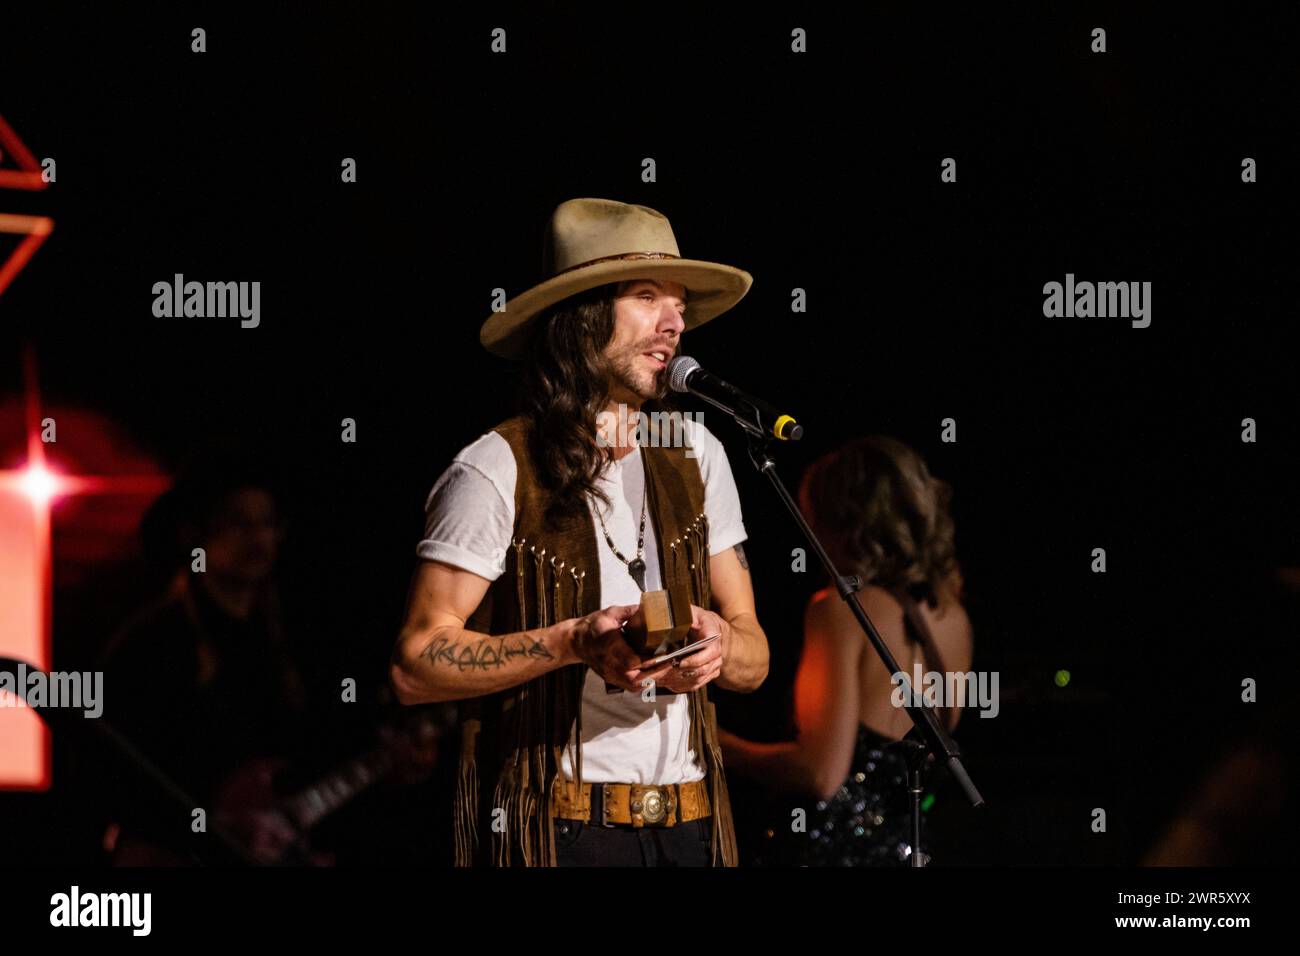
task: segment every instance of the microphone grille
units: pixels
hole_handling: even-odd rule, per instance
[[[671,360],[668,365],[669,383],[671,390],[678,392],[684,392],[688,391],[686,382],[692,372],[701,367],[699,362],[689,356],[679,355]]]

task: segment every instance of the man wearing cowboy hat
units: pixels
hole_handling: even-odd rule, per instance
[[[667,218],[646,206],[583,197],[560,204],[551,217],[544,255],[548,279],[511,300],[484,322],[479,338],[488,351],[522,363],[526,409],[466,446],[432,487],[405,622],[394,651],[391,679],[403,703],[461,700],[461,754],[454,815],[457,865],[736,865],[735,840],[709,684],[744,693],[756,689],[767,675],[768,654],[741,545],[746,538],[734,479],[723,447],[701,422],[686,421],[687,448],[640,444],[625,424],[666,396],[668,361],[679,351],[681,334],[732,308],[749,290],[751,275],[729,266],[681,257]],[[664,588],[690,592],[690,640],[721,637],[690,656],[648,668],[623,635],[624,624],[635,626],[641,593]]]

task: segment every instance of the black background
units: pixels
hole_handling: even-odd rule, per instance
[[[510,412],[512,368],[480,350],[476,335],[498,285],[513,295],[540,279],[542,230],[553,207],[573,196],[613,197],[664,211],[684,254],[747,268],[755,285],[734,311],[685,338],[683,350],[734,382],[797,411],[808,438],[778,459],[791,487],[810,460],[851,436],[884,431],[912,444],[955,490],[954,510],[976,637],[975,669],[1001,673],[1001,716],[965,719],[958,738],[990,805],[980,823],[956,838],[948,863],[1136,862],[1207,762],[1253,717],[1238,697],[1244,676],[1280,698],[1296,634],[1270,631],[1259,593],[1271,565],[1300,563],[1291,470],[1297,446],[1292,356],[1295,144],[1294,17],[1275,8],[1136,16],[1122,8],[919,15],[910,22],[842,12],[748,8],[743,17],[670,6],[575,13],[556,3],[435,13],[369,5],[241,16],[217,6],[126,16],[90,5],[43,12],[0,32],[4,115],[38,157],[55,156],[60,180],[44,194],[0,193],[0,209],[52,215],[56,232],[0,300],[0,390],[19,396],[21,344],[35,344],[46,402],[99,411],[172,470],[198,451],[222,445],[254,450],[280,469],[292,531],[282,573],[324,701],[342,674],[379,685],[401,614],[427,492],[455,451]],[[704,415],[727,446],[740,489],[760,615],[774,653],[770,679],[755,695],[717,694],[722,723],[757,737],[778,737],[798,651],[801,608],[822,577],[789,570],[798,533],[749,463],[736,429]],[[262,282],[262,322],[154,318],[151,287],[179,272],[189,279]],[[1070,272],[1083,281],[1152,281],[1152,321],[1044,319],[1042,286]],[[56,667],[74,667],[105,625],[144,595],[103,585],[56,593]],[[28,840],[73,823],[80,803],[57,788],[51,796],[6,795],[6,818],[38,821]],[[937,806],[957,828],[971,818],[948,788]],[[508,55],[488,52],[492,27],[507,27]],[[808,29],[809,54],[789,52],[791,27]],[[1089,53],[1092,27],[1107,28],[1108,53]],[[207,28],[208,53],[190,53],[191,27]],[[1259,183],[1241,183],[1242,157],[1258,160]],[[357,159],[358,183],[340,183],[341,158]],[[807,289],[808,313],[790,313],[792,288]],[[656,158],[659,182],[640,182],[642,157]],[[1090,831],[1092,808],[1108,810],[1108,833]],[[1090,572],[1092,548],[1106,548],[1108,573]],[[358,442],[340,442],[342,418],[357,419]],[[958,182],[940,183],[940,162],[957,159]],[[1258,443],[1239,440],[1244,417],[1258,421]],[[945,417],[957,420],[957,443],[939,441]],[[84,846],[70,836],[59,852],[78,861]]]

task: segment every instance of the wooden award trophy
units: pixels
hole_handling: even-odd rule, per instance
[[[634,652],[644,659],[677,649],[684,641],[693,621],[689,587],[685,582],[665,589],[642,592],[639,610],[623,626],[623,636]],[[622,688],[606,681],[606,692],[610,694],[623,692]],[[665,689],[655,693],[674,693]]]

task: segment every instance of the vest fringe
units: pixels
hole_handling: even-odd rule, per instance
[[[467,719],[462,724],[462,753],[464,757],[460,762],[454,814],[454,837],[455,867],[472,867],[475,849],[478,840],[477,825],[479,790],[478,768],[476,759],[477,737],[482,723],[476,719]]]
[[[712,866],[734,867],[738,865],[738,849],[736,843],[733,818],[720,745],[717,740],[716,707],[708,698],[707,686],[692,694],[692,739],[697,753],[706,761],[712,813]],[[697,606],[708,607],[711,597],[709,567],[710,548],[707,514],[701,513],[693,524],[690,533],[695,538],[693,580]]]

